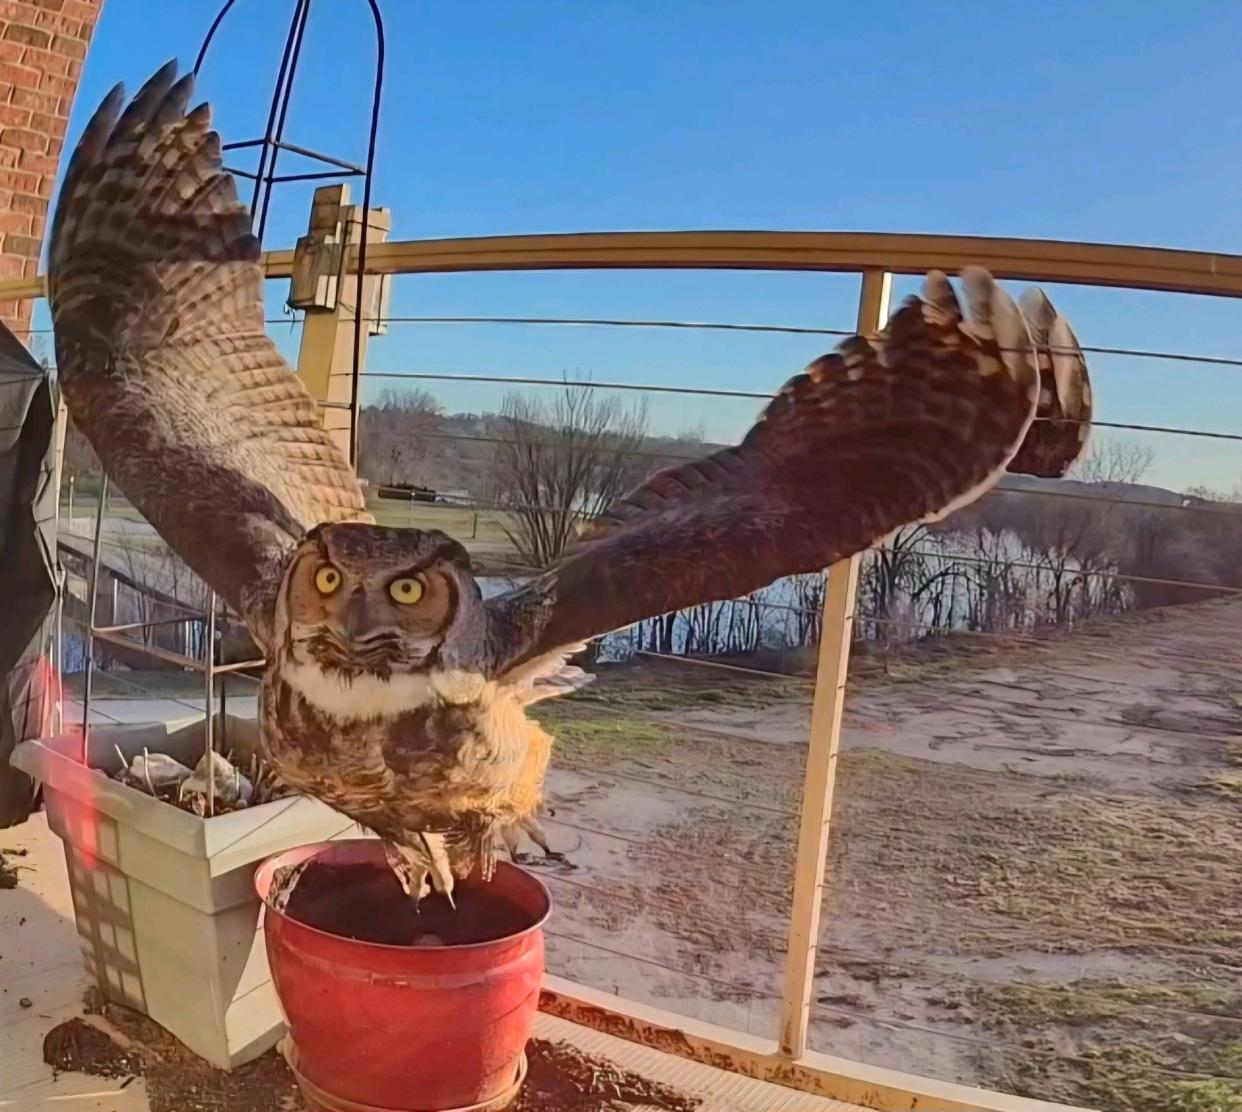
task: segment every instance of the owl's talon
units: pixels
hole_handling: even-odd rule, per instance
[[[414,900],[416,910],[422,899],[431,893],[431,884],[427,867],[419,862],[414,855],[402,847],[386,843],[384,847],[386,860],[406,895]]]

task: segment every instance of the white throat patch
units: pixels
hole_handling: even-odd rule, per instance
[[[454,670],[394,675],[386,680],[367,673],[350,679],[335,671],[326,672],[316,664],[287,661],[280,673],[281,678],[316,708],[339,720],[359,721],[399,717],[431,702],[462,704],[479,700],[490,686],[481,675]]]
[[[349,678],[336,671],[326,672],[315,664],[287,662],[279,675],[296,691],[315,707],[339,720],[363,720],[395,717],[417,709],[433,697],[432,682],[427,674],[398,674],[386,679],[367,674]]]

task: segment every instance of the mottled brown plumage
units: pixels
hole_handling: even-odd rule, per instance
[[[647,617],[749,592],[785,575],[814,570],[864,549],[902,525],[941,516],[986,491],[1012,462],[1035,416],[1039,378],[1030,330],[1017,306],[980,269],[964,273],[968,317],[943,274],[929,275],[923,298],[909,298],[876,339],[852,338],[786,383],[739,446],[654,475],[588,527],[571,550],[543,575],[496,599],[482,600],[464,548],[443,534],[371,526],[357,482],[321,427],[315,405],[264,334],[258,250],[204,107],[185,112],[191,85],[168,65],[153,78],[118,119],[123,95],[116,89],[92,119],[70,165],[53,225],[49,269],[51,304],[66,402],[116,482],[172,547],[241,614],[268,657],[262,697],[263,743],[283,778],[381,834],[399,875],[416,896],[430,879],[442,891],[476,865],[488,870],[499,829],[533,823],[552,740],[525,713],[532,702],[571,690],[587,678],[565,661],[583,642]],[[1040,440],[1039,467],[1065,469],[1082,442],[1059,434]],[[1090,411],[1058,391],[1061,418]]]
[[[369,520],[357,479],[321,425],[317,407],[265,333],[259,248],[231,177],[221,170],[220,145],[206,106],[184,113],[194,83],[189,75],[176,82],[171,62],[144,87],[118,119],[124,90],[115,88],[87,126],[67,170],[51,231],[48,270],[59,374],[67,407],[118,485],[190,567],[215,588],[264,636],[284,556],[309,528],[324,521]]]

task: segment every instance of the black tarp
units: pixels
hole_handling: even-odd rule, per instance
[[[57,400],[52,377],[11,333],[0,324],[0,828],[23,822],[34,809],[36,784],[8,763],[17,742],[47,733],[55,692],[55,679],[51,663],[56,591],[56,522],[58,494],[54,478]]]

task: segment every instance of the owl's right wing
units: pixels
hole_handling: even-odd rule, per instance
[[[1040,393],[1036,419],[1018,452],[1008,465],[1008,471],[1048,478],[1060,478],[1083,453],[1089,437],[1093,407],[1091,387],[1085,356],[1073,329],[1040,288],[1032,287],[1023,294],[1019,305],[1032,337],[1040,373]]]
[[[592,523],[556,565],[529,583],[487,602],[492,642],[489,655],[494,675],[523,674],[566,648],[649,617],[747,594],[785,576],[817,570],[869,547],[900,526],[940,517],[978,497],[997,481],[1027,435],[1036,411],[1038,375],[1029,329],[1017,307],[983,270],[963,274],[972,319],[965,318],[944,274],[929,275],[923,298],[909,298],[874,341],[855,336],[787,382],[740,444],[691,463],[658,472]]]
[[[177,79],[175,62],[167,64],[142,88],[122,114],[123,90],[115,87],[92,118],[70,161],[53,222],[49,250],[49,294],[63,395],[75,423],[89,439],[108,474],[178,555],[244,617],[257,641],[268,644],[275,593],[287,554],[307,529],[322,522],[368,520],[363,493],[350,467],[322,426],[316,404],[265,333],[259,247],[231,176],[223,170],[219,137],[212,130],[206,104],[187,112],[193,77]]]

